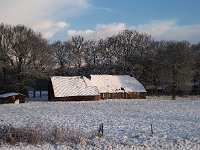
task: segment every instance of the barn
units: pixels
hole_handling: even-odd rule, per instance
[[[100,95],[98,90],[97,87],[93,86],[88,86],[86,83],[86,77],[80,76],[67,77],[61,76],[54,76],[50,78],[49,89],[49,100],[58,101],[83,101],[94,100],[98,100],[100,99]]]
[[[57,76],[51,77],[50,83],[49,86],[49,100],[64,101],[85,101],[89,100],[110,99],[145,99],[146,97],[146,91],[143,85],[135,78],[128,75],[90,75],[89,77],[79,76],[67,77],[61,76]]]
[[[127,75],[92,75],[91,74],[89,82],[88,80],[85,81],[88,81],[87,85],[94,86],[96,86],[98,89],[100,94],[100,98],[103,99],[145,99],[146,97],[146,91],[143,85],[135,78],[131,76]]]
[[[13,103],[17,104],[21,103],[25,103],[25,95],[18,93],[10,92],[12,93],[8,93],[2,94],[0,96],[0,104],[4,104]]]

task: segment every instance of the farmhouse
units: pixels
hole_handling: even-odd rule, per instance
[[[67,77],[57,76],[53,76],[55,77],[51,77],[51,81],[49,85],[49,100],[64,101],[80,101],[95,100],[99,100],[100,96],[98,89],[94,86],[88,86],[85,81],[86,78],[81,76]]]
[[[17,104],[21,103],[25,103],[25,95],[18,93],[11,92],[13,93],[9,93],[1,94],[0,97],[0,104],[4,104],[13,103]]]
[[[91,79],[90,80],[87,84],[91,86],[96,86],[98,89],[101,96],[101,99],[145,99],[146,97],[146,91],[143,85],[135,78],[128,75],[91,75]]]
[[[51,81],[49,85],[49,100],[66,101],[85,101],[90,100],[109,99],[145,99],[146,97],[146,91],[143,85],[136,79],[135,78],[128,75],[92,75],[88,78],[87,78],[83,76],[65,77],[61,76],[57,76],[51,77]]]

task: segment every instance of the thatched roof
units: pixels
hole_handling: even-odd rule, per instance
[[[78,96],[94,96],[99,95],[99,91],[98,91],[97,87],[93,86],[88,86],[85,81],[83,77],[79,76],[70,77],[54,76],[55,77],[51,77],[51,79],[53,87],[55,97],[61,97]]]
[[[135,78],[128,75],[91,75],[91,76],[90,80],[86,80],[87,84],[88,85],[92,86],[96,86],[98,89],[100,93],[111,93],[128,92],[146,92],[146,91],[143,85]]]

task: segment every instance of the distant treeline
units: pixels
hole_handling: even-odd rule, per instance
[[[0,28],[0,92],[14,91],[26,93],[27,89],[31,87],[36,88],[36,79],[47,79],[51,76],[56,75],[68,75],[66,76],[97,74],[125,74],[132,75],[138,79],[148,90],[152,94],[157,95],[159,90],[164,94],[171,94],[174,99],[177,92],[178,91],[184,94],[199,94],[200,90],[200,43],[196,44],[192,44],[187,41],[155,41],[150,35],[130,30],[126,30],[114,36],[105,39],[93,40],[86,40],[80,36],[75,36],[68,40],[64,41],[56,41],[53,43],[48,42],[42,35],[23,25],[12,26],[1,23]]]

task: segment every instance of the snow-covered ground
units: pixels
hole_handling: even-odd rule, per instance
[[[0,124],[10,124],[14,126],[25,126],[28,124],[33,124],[37,122],[43,122],[46,127],[50,125],[62,125],[69,127],[78,132],[83,133],[89,137],[98,129],[99,124],[103,123],[104,127],[104,136],[100,138],[89,139],[84,143],[77,145],[77,149],[90,149],[88,148],[97,149],[144,149],[192,149],[196,150],[200,149],[200,100],[175,100],[177,101],[169,100],[159,100],[147,99],[145,100],[107,100],[88,102],[65,102],[31,101],[28,103],[16,105],[14,104],[10,104],[0,105]],[[36,149],[36,147],[30,146],[20,147],[18,148],[31,149]],[[44,145],[42,148],[48,147],[48,149],[56,149],[56,147]],[[68,149],[61,145],[58,149]],[[151,123],[153,127],[153,136],[151,133]],[[14,150],[14,147],[9,148]]]

